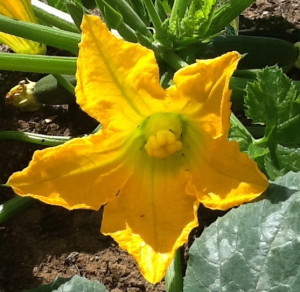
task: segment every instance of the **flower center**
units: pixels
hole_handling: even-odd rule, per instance
[[[179,115],[171,113],[160,113],[152,116],[145,121],[145,134],[147,141],[144,147],[149,156],[159,158],[164,158],[178,151],[182,148],[182,142],[180,141],[182,132],[182,122]]]

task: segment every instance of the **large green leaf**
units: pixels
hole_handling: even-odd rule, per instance
[[[265,171],[272,180],[290,171],[300,171],[300,137],[299,133],[300,125],[300,97],[294,83],[277,66],[268,67],[260,71],[257,75],[257,80],[247,86],[245,101],[247,109],[245,114],[256,123],[265,125],[265,132],[263,138],[255,141],[250,145],[248,153],[258,164],[261,169]]]
[[[300,173],[294,173],[290,172],[270,185],[263,200],[244,205],[229,212],[206,229],[200,238],[196,239],[191,248],[184,284],[184,292],[203,292],[226,291],[230,292],[243,291],[279,291],[300,292]]]
[[[37,288],[30,290],[26,290],[22,292],[108,292],[104,285],[97,281],[92,281],[85,278],[76,275],[71,278],[59,278],[55,279],[52,283],[46,285],[42,285]]]
[[[260,71],[257,75],[257,81],[250,84],[247,88],[247,94],[245,100],[247,108],[247,115],[256,123],[265,124],[267,127],[267,131],[266,135],[269,135],[268,131],[273,131],[273,128],[277,127],[278,136],[282,142],[282,135],[285,137],[290,136],[283,143],[287,144],[300,142],[299,130],[300,122],[300,103],[297,101],[298,93],[294,84],[277,66],[272,66]]]

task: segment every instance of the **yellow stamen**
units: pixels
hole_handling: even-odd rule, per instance
[[[180,140],[182,132],[182,122],[179,116],[175,114],[167,113],[161,113],[159,114],[155,114],[145,121],[145,132],[147,140],[145,145],[145,149],[149,156],[159,158],[164,158],[178,151],[182,148],[182,143]]]

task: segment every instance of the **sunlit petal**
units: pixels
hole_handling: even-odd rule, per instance
[[[112,236],[122,248],[126,249],[136,260],[143,275],[149,282],[156,283],[162,279],[174,255],[175,250],[187,241],[189,232],[198,225],[196,214],[198,203],[194,197],[186,194],[186,189],[191,175],[177,159],[168,159],[164,161],[147,157],[146,153],[135,156],[135,170],[116,198],[109,204],[105,207],[103,221],[101,231],[106,234]]]
[[[164,98],[165,93],[159,84],[159,74],[153,51],[145,48],[138,44],[133,44],[117,38],[110,32],[102,21],[97,16],[85,16],[82,25],[83,35],[79,53],[77,77],[78,83],[76,90],[77,101],[84,110],[90,115],[102,123],[104,127],[114,129],[121,129],[136,126],[142,118],[152,113],[162,105],[158,100]]]
[[[175,73],[174,78],[174,85],[167,91],[171,101],[176,100],[177,104],[175,104],[182,113],[190,116],[197,120],[203,130],[214,137],[227,134],[230,125],[229,121],[230,113],[230,96],[231,92],[228,87],[230,78],[235,69],[241,56],[236,52],[230,52],[214,59],[204,60],[197,60],[197,62],[182,69]]]
[[[251,201],[260,195],[268,187],[268,181],[264,175],[258,170],[256,163],[249,158],[246,154],[239,151],[239,145],[235,142],[230,142],[224,139],[205,141],[205,151],[201,152],[201,156],[196,154],[200,150],[193,146],[193,152],[192,156],[194,161],[191,165],[191,171],[193,175],[193,185],[189,186],[194,189],[199,201],[209,208],[225,210],[241,204],[247,202]]]
[[[47,149],[40,151],[36,151],[28,167],[21,172],[14,173],[9,179],[8,184],[11,185],[15,192],[22,196],[30,196],[49,204],[58,205],[71,209],[85,208],[98,210],[100,206],[110,201],[123,185],[129,173],[129,169],[124,164],[122,157],[127,142],[124,136],[104,131],[99,134],[92,135],[86,138],[74,139],[69,142],[57,147]]]

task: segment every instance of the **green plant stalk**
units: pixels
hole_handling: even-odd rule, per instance
[[[168,7],[168,3],[165,2],[160,0],[155,0],[155,8],[160,17],[160,19],[164,22],[168,17],[170,11],[171,13],[171,9],[172,8]]]
[[[82,6],[82,4],[75,0],[71,0],[73,1],[65,1],[65,7],[66,7],[74,22],[78,29],[79,31],[82,22],[83,16],[86,13],[88,13],[85,8],[85,7]]]
[[[231,112],[230,119],[231,124],[237,127],[243,131],[246,135],[250,137],[253,142],[255,140],[251,133],[249,131],[240,121],[233,112],[232,114]]]
[[[52,6],[57,8],[58,9],[63,10],[64,8],[64,0],[48,0],[48,2],[47,0],[48,4]]]
[[[152,39],[152,36],[148,29],[144,23],[138,15],[128,3],[124,0],[110,0],[109,2],[111,6],[115,8],[122,16],[126,24],[132,28],[133,29],[139,32],[148,38]]]
[[[186,11],[187,7],[189,4],[190,0],[175,0],[172,8],[171,13],[169,20],[169,23],[171,23],[178,20],[182,19]]]
[[[30,72],[52,74],[58,74],[75,75],[77,58],[75,57],[62,57],[52,56],[34,55],[20,54],[0,53],[0,70],[6,70],[26,72]]]
[[[35,14],[39,19],[48,24],[59,28],[63,30],[78,33],[80,32],[74,23],[70,15],[64,12],[37,0],[32,0],[32,2],[33,10]]]
[[[101,129],[102,131],[102,125],[101,124],[97,124],[99,125],[93,130],[91,134],[93,134],[99,132]]]
[[[17,196],[9,200],[3,204],[0,204],[0,224],[1,224],[8,220],[30,206],[35,202],[35,200],[29,197],[21,197]]]
[[[0,23],[1,31],[10,34],[25,38],[64,50],[71,52],[76,55],[78,54],[78,45],[81,39],[81,35],[76,33],[70,32],[37,24],[15,20],[4,16],[0,14]]]
[[[128,41],[136,43],[138,40],[137,36],[135,31],[124,22],[123,19],[122,15],[111,6],[105,1],[101,0],[96,0],[97,8],[101,11],[104,16],[106,20],[106,23],[110,29],[111,28],[117,29],[121,36]]]
[[[157,48],[157,52],[154,47],[154,51],[155,51],[157,56],[164,60],[167,64],[171,66],[173,69],[178,70],[188,65],[185,61],[184,61],[177,55],[172,51],[170,50],[160,52],[160,48]]]
[[[61,85],[72,94],[75,95],[75,88],[69,81],[64,78],[64,76],[57,74],[53,74],[53,75],[59,84]]]
[[[182,292],[183,290],[183,285],[182,268],[181,253],[180,248],[176,250],[175,256],[166,273],[165,278],[165,283],[166,291],[169,292]]]
[[[118,31],[122,37],[126,40],[130,42],[136,43],[138,42],[138,38],[134,30],[130,27],[124,23],[121,23],[117,28]]]
[[[149,15],[151,19],[155,29],[158,31],[159,30],[161,30],[162,22],[159,15],[156,10],[154,4],[153,6],[153,2],[150,0],[144,0],[144,3],[147,9]]]
[[[20,141],[32,143],[40,145],[51,146],[56,146],[64,143],[72,139],[72,137],[68,136],[52,136],[40,134],[26,132],[14,131],[1,131],[0,134],[0,139],[7,140],[7,139],[12,140],[18,140]]]
[[[98,8],[102,14],[105,19],[107,25],[110,29],[113,28],[118,28],[118,26],[122,23],[124,23],[123,16],[113,7],[103,0],[96,0],[96,4]]]

